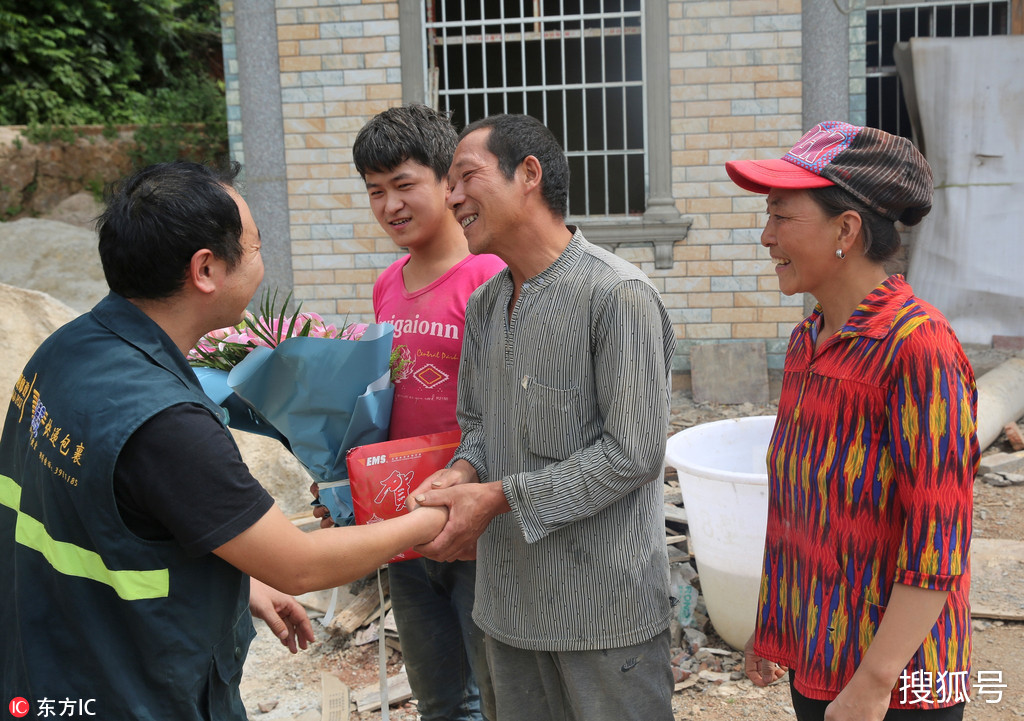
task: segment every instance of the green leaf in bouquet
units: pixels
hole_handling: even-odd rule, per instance
[[[275,288],[272,297],[269,290],[265,290],[261,300],[259,317],[253,322],[248,322],[247,325],[254,334],[271,347],[275,347],[284,340],[293,336],[301,307],[301,301],[297,306],[285,331],[285,325],[288,318],[288,306],[292,298],[293,293],[289,292],[278,310],[277,305],[278,292]],[[264,325],[269,322],[270,326]]]

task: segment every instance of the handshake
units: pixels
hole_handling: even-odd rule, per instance
[[[404,499],[404,508],[396,509],[395,515],[430,513],[431,517],[428,526],[436,529],[431,539],[412,548],[415,553],[439,561],[472,560],[476,558],[477,539],[483,534],[492,518],[510,510],[500,483],[480,483],[476,469],[465,460],[459,459],[450,467],[434,471],[421,483],[406,493],[403,484],[407,479],[393,473],[378,483],[373,499],[378,504],[397,499]],[[316,505],[314,515],[320,519],[321,529],[335,525],[326,505]],[[357,523],[383,521],[379,516],[360,521],[358,493],[354,493]],[[319,501],[319,486],[314,482],[309,489]],[[413,557],[400,554],[395,560]]]

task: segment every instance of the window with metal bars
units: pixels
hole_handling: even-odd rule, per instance
[[[866,125],[911,138],[911,125],[894,58],[895,43],[908,41],[914,37],[964,37],[1002,35],[1010,32],[1010,1],[963,1],[955,1],[880,5],[867,8],[866,109]]]
[[[569,214],[576,216],[626,216],[643,214],[646,208],[647,180],[647,133],[644,75],[644,0],[433,0],[426,3],[427,62],[434,107],[450,111],[456,128],[495,113],[525,113],[537,118],[553,131],[567,153],[571,172]]]

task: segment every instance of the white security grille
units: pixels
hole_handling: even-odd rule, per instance
[[[427,3],[426,21],[428,65],[438,108],[450,111],[457,128],[495,113],[525,113],[537,118],[553,131],[567,153],[571,172],[569,211],[571,215],[606,216],[644,213],[646,194],[646,104],[644,94],[643,0],[435,0]]]
[[[960,0],[867,7],[867,109],[867,125],[885,130],[892,133],[910,137],[911,128],[893,55],[895,43],[908,41],[914,37],[965,37],[1009,34],[1009,0]]]

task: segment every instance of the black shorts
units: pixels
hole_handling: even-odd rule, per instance
[[[961,721],[963,717],[965,701],[956,705],[939,709],[890,709],[882,721]],[[792,701],[797,721],[823,721],[826,708],[830,702],[821,700],[807,698],[798,692],[793,685],[793,675],[790,671],[790,688]]]

